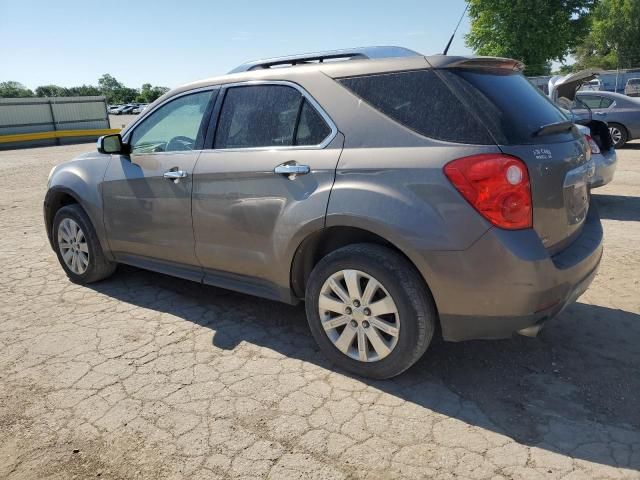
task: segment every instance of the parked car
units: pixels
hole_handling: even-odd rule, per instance
[[[585,141],[588,145],[595,168],[593,174],[589,180],[590,189],[606,185],[613,180],[617,164],[617,156],[607,123],[594,117],[591,110],[585,112],[580,108],[582,104],[576,102],[576,97],[584,94],[579,90],[585,82],[589,82],[595,73],[587,70],[562,77],[558,77],[550,83],[550,90],[558,105],[569,119],[576,124],[580,132],[584,135]]]
[[[602,84],[600,80],[598,79],[593,79],[589,81],[584,83],[580,88],[581,90],[586,91],[598,91],[602,90]]]
[[[70,280],[84,285],[110,276],[120,262],[204,283],[294,304],[303,299],[311,332],[327,357],[350,372],[374,378],[389,378],[402,372],[423,355],[437,329],[447,341],[509,337],[516,332],[531,336],[584,292],[594,278],[602,253],[602,227],[596,210],[591,207],[587,182],[593,168],[584,139],[573,123],[521,75],[522,63],[501,58],[424,55],[397,47],[373,47],[248,62],[229,74],[176,88],[145,111],[119,134],[100,137],[97,150],[55,167],[49,176],[44,208],[46,229],[51,245]]]
[[[113,105],[108,108],[108,113],[111,114],[118,114],[115,112],[118,112],[124,106],[120,105]]]
[[[138,108],[137,107],[137,105],[128,104],[124,106],[115,114],[119,115],[128,114],[132,114],[134,109]]]
[[[133,114],[137,115],[141,113],[146,109],[148,105],[144,104],[142,105],[138,105],[130,112]]]
[[[627,81],[624,91],[625,95],[633,97],[640,97],[640,78],[632,78]]]
[[[579,116],[585,118],[591,115],[596,118],[607,122],[613,139],[615,148],[622,148],[628,141],[640,138],[640,99],[633,98],[618,93],[599,91],[601,92],[578,92],[577,97],[577,104],[573,111]]]
[[[578,124],[577,126],[579,130],[584,136],[585,140],[588,145],[595,168],[593,174],[589,180],[589,184],[590,188],[597,188],[608,184],[613,180],[617,164],[617,155],[609,133],[604,127],[600,134],[596,132],[592,132],[590,128],[584,125]]]

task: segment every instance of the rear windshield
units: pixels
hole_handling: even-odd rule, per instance
[[[465,102],[479,115],[498,143],[506,145],[566,141],[573,136],[570,131],[563,134],[549,135],[542,138],[535,135],[542,126],[566,121],[567,117],[537,88],[528,81],[522,74],[498,69],[487,70],[447,69],[440,71],[445,81],[461,94]]]
[[[486,129],[475,116],[469,114],[460,100],[433,70],[418,70],[413,71],[371,75],[338,79],[338,81],[369,104],[389,117],[422,135],[435,139],[459,143],[476,144],[494,144],[493,140]]]
[[[423,135],[435,139],[468,144],[501,144],[505,145],[565,141],[573,137],[570,132],[545,136],[543,140],[535,134],[542,126],[566,121],[567,117],[539,90],[520,74],[500,69],[477,70],[457,69],[429,69],[345,78],[337,80],[375,108],[398,122]]]

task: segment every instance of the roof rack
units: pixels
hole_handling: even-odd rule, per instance
[[[363,47],[350,49],[336,50],[272,58],[247,62],[237,67],[228,73],[236,73],[254,70],[278,67],[293,66],[301,64],[320,63],[327,61],[388,58],[399,57],[419,56],[422,54],[406,48],[394,46],[373,46],[371,47]]]

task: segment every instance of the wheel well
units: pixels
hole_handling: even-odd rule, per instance
[[[66,192],[62,191],[58,191],[48,195],[45,205],[45,219],[48,237],[51,242],[53,220],[58,210],[67,205],[79,203],[73,196]]]
[[[385,246],[396,251],[406,257],[403,252],[382,237],[366,230],[353,227],[337,226],[326,228],[307,237],[298,248],[294,256],[291,269],[291,284],[294,294],[300,298],[304,298],[306,283],[313,268],[326,255],[338,249],[351,244],[362,243],[371,243]]]

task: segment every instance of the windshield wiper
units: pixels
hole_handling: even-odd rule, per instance
[[[574,123],[574,122],[567,120],[568,121],[563,121],[545,125],[541,126],[534,134],[534,136],[543,136],[557,133],[571,129]]]

